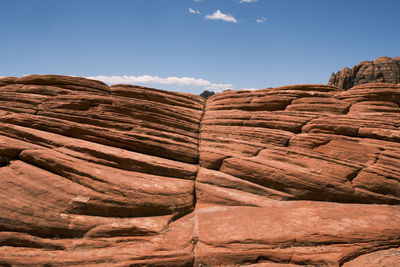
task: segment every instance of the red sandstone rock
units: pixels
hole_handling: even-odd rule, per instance
[[[378,251],[367,254],[361,256],[344,264],[343,267],[356,267],[360,266],[371,267],[377,266],[384,267],[396,267],[400,266],[400,249],[398,248],[392,248],[394,249],[390,249]]]
[[[400,258],[400,87],[394,84],[380,83],[360,85],[345,91],[332,85],[300,85],[253,91],[229,91],[214,95],[207,100],[197,96],[128,85],[108,86],[100,82],[76,77],[47,75],[43,76],[34,75],[21,78],[0,78],[0,266],[261,266],[279,267],[312,266],[396,266]]]
[[[324,266],[337,266],[361,254],[399,246],[399,240],[400,207],[376,206],[372,215],[369,205],[342,204],[298,201],[300,202],[276,202],[262,208],[250,207],[212,207],[197,209],[196,235],[198,240],[195,252],[196,263],[214,266],[233,266],[250,262],[291,263],[301,265]]]
[[[109,92],[109,87],[105,84],[99,81],[87,79],[79,77],[64,76],[58,75],[30,75],[21,77],[14,82],[18,84],[41,85],[52,85],[58,87],[74,90],[81,91],[79,90],[86,91],[98,91]]]

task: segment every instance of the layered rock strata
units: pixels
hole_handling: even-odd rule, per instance
[[[326,85],[300,85],[253,91],[229,91],[215,95],[206,100],[198,96],[127,85],[108,86],[100,82],[76,77],[31,75],[20,78],[0,78],[0,204],[0,266],[338,266],[396,266],[400,259],[400,86],[395,84],[379,83],[356,86],[348,90]]]

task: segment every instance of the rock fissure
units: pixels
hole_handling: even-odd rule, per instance
[[[198,231],[198,224],[197,209],[196,211],[197,205],[197,178],[201,167],[200,162],[200,152],[202,137],[201,139],[203,120],[206,110],[206,106],[208,99],[205,99],[203,103],[203,107],[201,116],[199,122],[199,126],[198,131],[199,137],[197,149],[199,159],[198,160],[197,173],[193,182],[193,221],[194,219],[193,228],[193,234],[192,241],[193,247],[192,251],[193,259],[193,266],[200,266],[201,263],[198,263],[196,257],[196,250],[197,244],[199,240]]]

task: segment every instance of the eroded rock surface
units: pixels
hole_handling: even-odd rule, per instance
[[[379,57],[372,61],[364,61],[358,64],[350,69],[347,67],[341,70],[336,73],[332,73],[329,81],[329,85],[337,86],[346,90],[358,85],[369,83],[400,83],[400,57],[396,57],[392,58],[388,57]]]
[[[359,85],[348,90],[326,85],[300,85],[253,91],[226,91],[206,100],[198,96],[127,85],[108,86],[100,82],[75,77],[34,75],[20,78],[9,77],[0,79],[0,266],[285,266],[398,266],[400,251],[400,85],[381,83]]]

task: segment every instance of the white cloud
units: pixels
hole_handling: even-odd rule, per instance
[[[220,11],[221,10],[217,10],[212,14],[206,15],[205,19],[216,20],[221,20],[234,23],[237,23],[237,19],[229,14],[225,14]]]
[[[189,13],[198,14],[200,14],[200,11],[199,10],[195,10],[191,8],[189,8]]]
[[[197,86],[205,88],[203,89],[213,90],[217,92],[224,91],[222,90],[232,89],[233,85],[231,84],[217,83],[213,83],[207,80],[203,79],[199,79],[191,77],[169,77],[165,78],[157,76],[146,75],[140,76],[131,76],[125,75],[123,76],[99,76],[87,77],[85,78],[98,80],[110,84],[156,84],[163,84],[183,86]]]
[[[194,2],[201,2],[203,0],[194,0]]]
[[[240,0],[239,4],[240,3],[249,3],[256,2],[259,0]]]
[[[262,19],[257,19],[256,22],[258,23],[262,23],[268,20],[264,17],[260,18]]]

